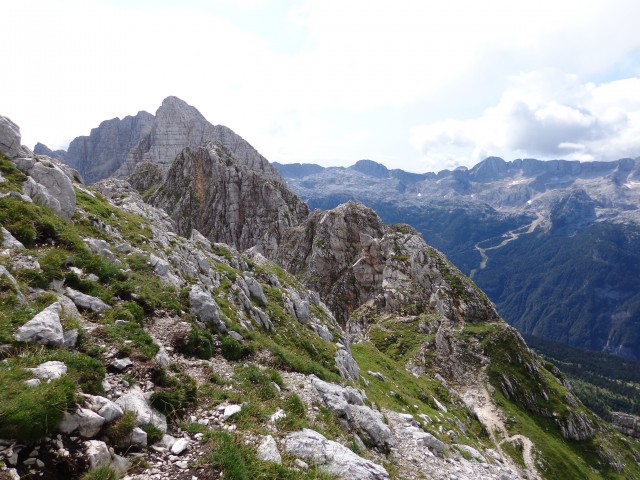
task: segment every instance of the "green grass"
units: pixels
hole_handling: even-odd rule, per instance
[[[12,191],[22,192],[22,184],[28,179],[14,164],[1,154],[0,155],[0,171],[5,181],[0,183],[0,193],[6,193]]]
[[[81,476],[80,480],[117,480],[122,477],[117,473],[107,466],[106,466],[90,470]]]
[[[211,452],[198,462],[198,465],[209,464],[217,471],[221,471],[223,480],[270,480],[274,479],[285,480],[329,480],[333,477],[321,471],[316,467],[312,466],[306,471],[291,468],[292,460],[286,457],[283,465],[259,460],[254,449],[244,444],[241,438],[222,431],[210,431],[207,436]]]
[[[10,361],[0,363],[0,390],[2,394],[0,398],[0,438],[33,441],[43,437],[54,431],[65,413],[75,402],[76,385],[71,377],[67,375],[48,383],[44,382],[34,387],[28,387],[25,381],[33,377],[32,373],[27,371]]]
[[[130,323],[103,325],[94,333],[98,337],[117,346],[119,350],[119,356],[124,357],[136,354],[146,359],[152,359],[157,353],[159,348],[150,335],[138,323],[128,322]]]

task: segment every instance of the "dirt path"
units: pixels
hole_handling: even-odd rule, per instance
[[[513,462],[509,456],[503,452],[501,446],[506,442],[520,441],[523,446],[523,458],[527,469],[522,473],[530,480],[542,480],[536,469],[533,450],[535,445],[528,437],[518,434],[510,436],[499,411],[485,387],[475,386],[467,389],[462,395],[465,402],[476,414],[487,429],[502,458],[510,465],[521,470],[518,466],[513,464]],[[503,437],[502,441],[497,438],[496,433],[499,433]]]
[[[472,279],[477,272],[486,268],[489,258],[487,252],[491,250],[496,250],[519,238],[522,234],[530,234],[541,224],[544,219],[544,216],[537,212],[537,218],[529,225],[512,230],[502,235],[503,240],[497,245],[485,248],[480,247],[479,243],[475,243],[475,249],[481,254],[481,261],[479,267],[471,271],[469,276]]]

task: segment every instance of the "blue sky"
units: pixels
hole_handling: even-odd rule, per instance
[[[545,1],[532,2],[451,0],[446,2],[355,0],[202,0],[180,1],[20,0],[3,9],[11,19],[0,31],[4,69],[0,94],[0,113],[20,124],[24,144],[32,147],[38,140],[53,148],[64,148],[76,135],[85,135],[103,120],[133,114],[142,109],[154,113],[165,96],[176,95],[198,108],[211,122],[232,128],[272,161],[347,165],[368,157],[394,168],[422,172],[473,164],[491,154],[510,160],[523,157],[604,160],[640,156],[640,31],[636,24],[640,14],[640,3],[635,0]]]

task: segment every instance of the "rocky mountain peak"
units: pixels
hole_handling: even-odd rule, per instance
[[[389,178],[389,171],[386,166],[371,160],[364,160],[360,160],[350,167],[348,168],[358,171],[367,175],[379,178]]]
[[[308,214],[308,207],[280,181],[274,181],[270,172],[270,165],[257,159],[253,162],[238,160],[227,147],[218,141],[211,141],[199,147],[183,149],[172,164],[164,181],[149,199],[152,204],[166,210],[175,221],[179,233],[189,236],[192,229],[196,229],[212,241],[228,243],[241,250],[256,246],[267,255],[277,249],[283,230],[301,223]],[[227,140],[232,139],[227,128]]]

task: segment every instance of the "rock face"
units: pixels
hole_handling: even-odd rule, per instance
[[[167,97],[157,111],[150,130],[135,147],[130,150],[122,166],[114,173],[117,178],[125,178],[134,173],[138,165],[145,162],[158,166],[164,174],[168,171],[177,155],[186,147],[195,148],[209,141],[217,141],[222,145],[242,164],[253,170],[260,170],[266,178],[283,183],[278,171],[247,142],[226,127],[219,125],[215,126],[208,122],[197,109],[176,97]]]
[[[165,182],[149,199],[150,203],[167,211],[175,222],[178,232],[188,237],[194,228],[212,241],[230,244],[241,250],[257,245],[268,256],[277,249],[284,229],[297,225],[305,219],[308,213],[307,207],[280,182],[265,176],[265,170],[256,170],[235,158],[227,148],[216,142],[209,142],[204,146],[193,149],[188,148],[181,151],[167,174]]]
[[[285,439],[285,447],[287,451],[294,455],[317,465],[324,471],[339,478],[347,480],[384,480],[389,479],[389,475],[384,468],[368,460],[363,459],[347,448],[333,441],[328,440],[319,433],[309,429],[289,434]]]
[[[128,116],[122,119],[117,118],[104,121],[87,136],[80,136],[73,140],[69,146],[68,151],[60,150],[53,152],[45,145],[38,143],[35,148],[36,154],[47,155],[65,162],[79,171],[87,183],[92,184],[113,175],[118,178],[128,178],[142,163],[157,166],[162,175],[166,174],[176,156],[186,147],[196,148],[206,142],[215,140],[228,149],[237,161],[251,169],[261,171],[264,177],[279,183],[285,182],[275,168],[247,142],[224,125],[214,125],[207,121],[197,109],[178,98],[171,96],[164,100],[155,115],[142,111],[134,116]],[[7,123],[7,142],[13,144],[15,140],[11,124]],[[18,131],[17,148],[20,148]],[[138,180],[143,180],[139,175]]]
[[[640,419],[635,416],[621,412],[612,412],[611,415],[612,419],[611,421],[614,427],[626,435],[636,438],[640,439]]]
[[[350,202],[327,212],[317,211],[311,214],[304,224],[287,230],[276,255],[277,261],[285,268],[301,275],[310,287],[317,290],[342,322],[346,321],[357,308],[368,302],[388,312],[416,314],[436,308],[443,316],[453,319],[465,317],[468,321],[498,319],[491,303],[473,285],[462,280],[462,275],[455,272],[455,267],[449,265],[443,255],[427,245],[419,234],[407,225],[385,227],[374,211],[361,204]],[[456,305],[444,302],[436,295],[438,288],[448,288],[445,274],[459,278],[460,302]]]
[[[351,198],[375,209],[385,223],[408,222],[423,234],[428,243],[443,252],[464,273],[471,276],[497,306],[499,314],[523,333],[583,348],[609,352],[628,358],[640,358],[640,343],[635,335],[640,293],[640,217],[640,158],[626,158],[611,162],[543,161],[532,159],[508,161],[491,156],[470,169],[445,170],[435,173],[414,174],[400,170],[390,170],[375,162],[361,161],[348,168],[338,167],[323,168],[317,165],[277,165],[291,189],[308,202],[310,208],[332,209]],[[568,264],[572,273],[567,275]]]
[[[18,158],[13,162],[28,177],[23,187],[25,194],[35,202],[50,208],[59,215],[65,218],[70,219],[75,211],[76,199],[73,183],[77,172],[55,160],[46,158]]]
[[[13,158],[17,156],[20,150],[21,144],[20,128],[8,118],[0,115],[0,153],[9,158]]]
[[[59,151],[53,152],[45,146],[41,144],[36,145],[34,152],[38,154],[45,154],[60,159],[79,171],[85,181],[90,184],[109,176],[120,167],[131,149],[137,146],[142,139],[150,132],[154,119],[153,115],[142,111],[134,116],[128,116],[122,119],[116,118],[104,121],[97,127],[91,130],[90,136],[81,136],[76,138],[71,142],[67,151]]]

